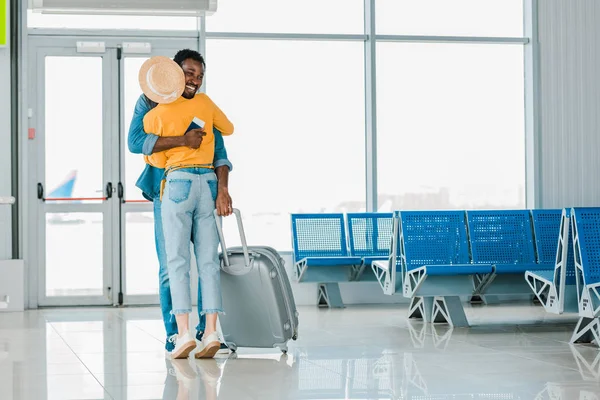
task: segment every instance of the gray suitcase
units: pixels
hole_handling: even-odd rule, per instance
[[[239,210],[234,209],[242,245],[238,247],[226,248],[220,217],[215,213],[222,251],[221,256],[221,281],[224,315],[219,316],[224,342],[234,351],[239,347],[270,348],[279,347],[283,353],[287,353],[287,344],[290,339],[296,340],[298,335],[298,314],[290,283],[284,265],[284,261],[276,250],[265,246],[252,246],[248,247]]]

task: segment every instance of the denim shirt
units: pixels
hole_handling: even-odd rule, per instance
[[[143,118],[153,107],[142,93],[138,100],[135,107],[128,135],[128,145],[129,151],[135,154],[151,155],[159,136],[145,133],[143,125]],[[154,167],[146,164],[145,168],[136,182],[136,186],[141,189],[144,197],[150,201],[159,198],[161,181],[164,175],[164,169]],[[213,162],[214,168],[226,165],[232,171],[232,165],[228,159],[222,135],[217,129],[213,129],[215,140],[215,150]]]

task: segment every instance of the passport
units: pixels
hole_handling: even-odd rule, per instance
[[[204,128],[205,124],[205,122],[200,119],[196,117],[194,117],[192,121],[188,127],[186,131],[186,133],[191,130],[195,129],[199,129]]]

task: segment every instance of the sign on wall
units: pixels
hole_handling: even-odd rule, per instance
[[[0,0],[0,47],[7,45],[8,33],[8,20],[9,16],[8,11],[8,0]]]

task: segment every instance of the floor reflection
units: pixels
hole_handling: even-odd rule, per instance
[[[34,310],[19,316],[0,314],[0,399],[205,399],[209,400],[276,399],[306,400],[311,399],[417,399],[421,400],[456,399],[600,399],[600,354],[595,346],[567,344],[573,326],[569,324],[496,325],[483,324],[469,328],[452,328],[446,325],[407,321],[393,309],[373,306],[372,309],[350,307],[341,311],[323,311],[309,307],[301,309],[303,328],[299,340],[290,344],[290,351],[286,356],[276,349],[241,349],[236,353],[209,360],[169,360],[164,357],[163,328],[156,309]]]
[[[571,382],[548,382],[546,386],[537,396],[535,400],[569,400],[573,399],[586,400],[600,400],[600,354],[596,348],[590,346],[569,344],[569,347],[576,362],[583,382],[579,381]]]

